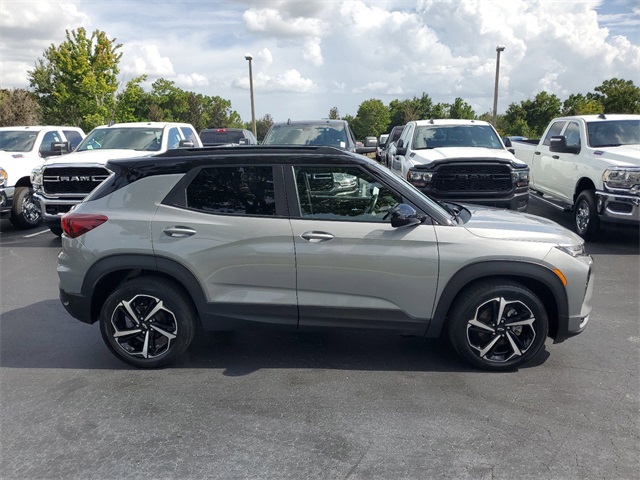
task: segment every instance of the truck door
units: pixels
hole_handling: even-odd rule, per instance
[[[556,121],[548,129],[542,141],[534,153],[530,172],[532,179],[532,184],[533,188],[542,192],[558,196],[562,180],[558,177],[559,173],[555,168],[555,158],[551,158],[557,154],[549,152],[550,137],[560,135],[567,122],[565,121]]]
[[[395,154],[391,162],[390,169],[398,176],[406,180],[406,175],[410,167],[411,166],[407,166],[407,155],[400,155]],[[411,149],[411,143],[414,129],[413,125],[407,125],[403,130],[398,142],[402,141],[403,147],[408,149],[407,154],[408,154]]]
[[[551,153],[552,162],[551,166],[558,180],[557,191],[559,197],[571,203],[573,199],[573,194],[575,190],[577,176],[576,172],[580,169],[579,154],[579,150],[578,153]],[[567,146],[581,147],[581,140],[580,123],[573,121],[569,121],[562,134],[565,136]]]

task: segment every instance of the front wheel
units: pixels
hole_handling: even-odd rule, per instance
[[[534,293],[519,283],[507,280],[491,280],[479,282],[466,288],[456,299],[449,315],[448,332],[455,350],[472,365],[485,370],[498,371],[513,370],[529,362],[539,353],[543,346],[548,333],[548,317],[543,304]]]
[[[596,205],[595,195],[593,190],[583,190],[577,197],[574,208],[574,217],[576,233],[586,240],[595,240],[598,236],[600,225]]]
[[[13,204],[11,212],[10,221],[16,228],[23,229],[35,228],[41,223],[42,217],[40,203],[34,198],[32,189],[29,187],[16,187],[14,193]]]
[[[195,333],[197,318],[195,310],[190,300],[183,290],[170,281],[156,277],[139,277],[123,283],[109,296],[103,305],[100,316],[100,325],[103,339],[112,353],[125,362],[138,368],[154,368],[168,364],[185,351],[191,343]]]

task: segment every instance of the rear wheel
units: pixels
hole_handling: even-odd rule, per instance
[[[584,190],[577,197],[574,208],[574,217],[576,232],[586,240],[595,240],[598,236],[600,225],[596,205],[595,194],[593,190]]]
[[[16,228],[23,229],[33,228],[39,225],[42,219],[41,210],[39,202],[34,198],[32,189],[29,187],[16,187],[14,193],[12,210],[11,211],[10,221]]]
[[[57,236],[61,236],[63,232],[63,230],[61,226],[49,226],[50,232]]]
[[[543,304],[534,293],[519,283],[507,280],[491,280],[477,283],[468,287],[457,297],[449,315],[449,336],[456,351],[471,364],[482,369],[496,371],[512,370],[529,362],[539,353],[543,346],[548,333],[548,317]]]
[[[142,368],[154,368],[168,364],[185,351],[192,342],[196,327],[196,313],[191,301],[183,291],[172,282],[158,277],[138,277],[121,285],[108,297],[101,310],[100,319],[101,332],[106,345],[118,358],[131,365]]]

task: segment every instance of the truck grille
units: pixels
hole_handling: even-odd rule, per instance
[[[101,167],[51,167],[45,169],[43,175],[43,188],[45,194],[60,195],[87,195],[109,176],[110,172],[106,169]]]
[[[511,172],[509,166],[503,165],[445,165],[438,169],[433,178],[433,184],[434,190],[450,193],[457,192],[509,192],[512,188],[512,183]]]

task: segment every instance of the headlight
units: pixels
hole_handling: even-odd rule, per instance
[[[640,168],[636,167],[625,168],[617,167],[606,169],[603,175],[603,181],[607,187],[615,189],[633,189],[637,192],[639,190],[640,182]]]
[[[558,245],[554,247],[565,253],[574,257],[584,256],[585,252],[584,243],[580,244]]]
[[[35,168],[37,169],[33,169],[30,175],[30,179],[32,186],[37,187],[35,186],[42,185],[43,179],[43,172],[41,168]]]
[[[433,173],[420,171],[416,170],[410,170],[407,174],[407,180],[412,184],[417,187],[424,187],[432,181]]]
[[[528,186],[529,182],[529,169],[519,171],[513,171],[511,175],[513,183],[515,183],[517,187],[524,187]]]
[[[8,176],[7,172],[2,168],[0,168],[0,187],[4,187],[5,186],[7,182]]]

